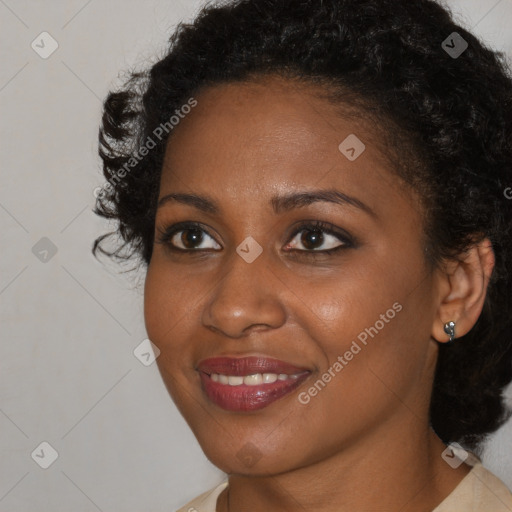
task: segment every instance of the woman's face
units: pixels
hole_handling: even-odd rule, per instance
[[[358,446],[376,453],[391,436],[403,436],[417,418],[427,427],[429,398],[437,351],[431,332],[436,310],[436,283],[425,262],[419,203],[400,183],[379,151],[369,123],[344,118],[325,100],[315,96],[315,89],[270,77],[266,82],[226,84],[206,89],[196,97],[198,104],[173,131],[164,161],[155,230],[157,240],[176,223],[189,222],[199,226],[180,227],[155,246],[145,284],[145,319],[148,336],[161,352],[157,362],[169,392],[210,460],[227,473],[272,474],[305,466]],[[313,197],[323,190],[324,200]],[[328,227],[314,227],[320,221]],[[290,196],[307,194],[294,200]]]

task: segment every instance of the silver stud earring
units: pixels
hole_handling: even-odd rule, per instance
[[[449,339],[446,343],[452,343],[455,338],[455,322],[451,321],[448,322],[444,324],[444,332],[449,335]]]

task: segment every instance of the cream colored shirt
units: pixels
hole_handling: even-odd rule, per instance
[[[481,462],[475,460],[472,469],[457,486],[432,512],[512,512],[512,493],[500,479],[484,467]],[[216,512],[216,505],[218,496],[228,485],[228,480],[213,489],[202,494],[176,512]]]

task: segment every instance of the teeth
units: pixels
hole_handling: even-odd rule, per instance
[[[242,376],[229,376],[228,379],[228,384],[232,386],[238,386],[244,383],[244,377]]]
[[[244,385],[250,385],[248,386],[261,384],[263,381],[263,376],[260,374],[256,374],[252,375],[249,375],[244,377],[243,379]]]
[[[256,373],[258,374],[254,374],[243,376],[230,376],[219,374],[211,374],[210,377],[212,381],[231,386],[238,386],[244,384],[248,386],[254,386],[262,384],[273,383],[278,380],[283,381],[290,379],[297,379],[300,374],[287,375],[287,374],[264,373],[264,374]]]

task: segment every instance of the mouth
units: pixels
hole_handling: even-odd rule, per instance
[[[247,412],[262,409],[293,391],[303,383],[311,373],[309,369],[301,368],[279,360],[262,357],[253,356],[241,358],[220,357],[203,360],[198,364],[203,390],[210,401],[225,410],[240,412]]]

